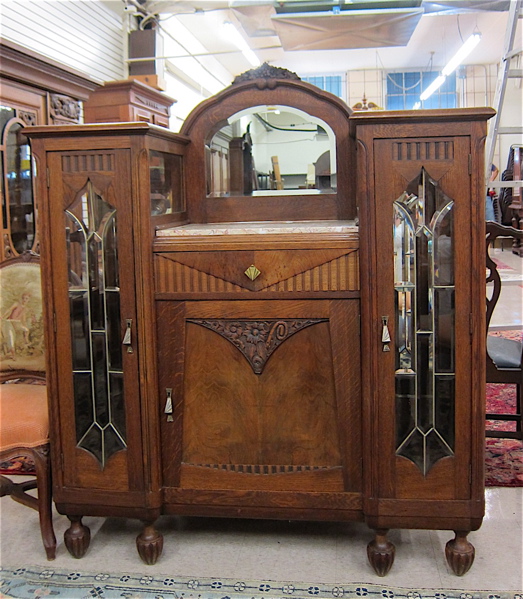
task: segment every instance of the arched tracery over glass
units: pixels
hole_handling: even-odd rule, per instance
[[[1,173],[0,190],[2,198],[2,251],[0,255],[4,258],[12,257],[29,250],[34,250],[36,245],[35,222],[35,206],[33,192],[33,169],[31,153],[29,142],[26,136],[22,134],[22,129],[30,124],[20,117],[24,116],[30,120],[30,114],[22,114],[16,109],[6,106],[0,106]]]
[[[439,459],[453,455],[454,448],[455,336],[454,285],[453,200],[446,196],[423,167],[419,176],[408,185],[406,190],[394,203],[394,265],[396,353],[396,454],[412,460],[425,476]]]
[[[103,467],[112,455],[126,447],[125,418],[123,391],[123,371],[120,308],[120,293],[116,237],[117,211],[95,189],[89,179],[87,184],[70,207],[65,211],[68,260],[72,353],[77,446],[93,454]]]

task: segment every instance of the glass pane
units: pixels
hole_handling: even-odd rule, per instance
[[[104,294],[104,290],[102,255],[102,240],[95,234],[89,236],[88,243],[88,248],[89,282],[91,321],[91,325],[93,329],[103,329],[105,325]]]
[[[123,437],[125,434],[125,410],[123,390],[123,373],[109,373],[110,385],[111,411],[111,420],[116,431]]]
[[[90,370],[91,366],[90,351],[90,339],[88,326],[89,316],[89,304],[87,292],[79,291],[75,291],[69,293],[70,301],[70,319],[72,350],[72,362],[73,370]]]
[[[104,464],[104,457],[103,449],[104,445],[103,440],[103,433],[99,426],[93,424],[85,435],[83,436],[78,445],[89,452],[94,455],[101,464]]]
[[[87,266],[86,249],[86,232],[81,222],[70,212],[66,212],[66,237],[68,264],[68,270],[69,290],[73,289],[88,290],[89,285],[86,267]]]
[[[150,151],[150,184],[151,206],[151,215],[157,215],[181,212],[185,211],[185,201],[183,190],[182,157],[157,151]]]
[[[450,373],[455,371],[454,359],[455,353],[454,290],[450,288],[435,289],[435,371],[441,373]]]
[[[114,452],[125,448],[125,411],[123,392],[120,297],[116,235],[116,210],[95,190],[90,180],[86,188],[66,212],[66,232],[68,257],[71,334],[75,383],[79,380],[78,389],[75,393],[76,428],[78,446],[92,453],[103,466]]]
[[[432,425],[434,419],[433,410],[433,401],[434,397],[433,388],[432,345],[432,334],[418,333],[417,338],[417,368],[416,370],[418,382],[417,398],[418,402],[417,417],[417,426],[423,432],[427,432]]]
[[[13,108],[6,106],[0,106],[0,140],[4,139],[4,128],[8,121],[16,117],[15,112]]]
[[[397,416],[396,435],[396,440],[397,446],[400,446],[415,427],[416,421],[416,388],[415,390],[416,378],[412,375],[396,376],[396,410]]]
[[[107,314],[107,324],[106,328],[107,332],[108,356],[108,368],[113,371],[122,369],[122,356],[121,345],[123,334],[121,330],[120,303],[119,292],[110,290],[105,293]]]
[[[116,226],[116,220],[113,213],[113,216],[107,223],[104,240],[104,263],[105,285],[105,290],[114,290],[118,291],[119,286],[116,239],[117,241]]]
[[[32,171],[30,146],[27,137],[21,133],[23,125],[15,121],[8,129],[6,140],[7,193],[9,209],[9,220],[11,239],[16,252],[21,253],[32,248],[35,234],[33,189],[32,188]]]
[[[105,333],[93,332],[92,337],[93,367],[93,375],[95,394],[95,400],[96,420],[99,425],[103,427],[107,425],[109,421],[109,414],[108,387],[106,363],[106,337]]]
[[[109,427],[104,430],[104,442],[105,450],[107,454],[111,455],[121,450],[125,449],[126,446],[124,441],[122,439],[114,429],[113,427]]]
[[[91,372],[75,372],[73,376],[75,409],[76,429],[78,438],[82,438],[92,425],[94,416],[93,403],[91,380]]]
[[[440,458],[453,454],[455,400],[454,393],[455,335],[453,221],[453,202],[443,192],[423,168],[419,176],[408,184],[406,191],[394,202],[394,262],[396,382],[396,441],[397,453],[413,461],[425,475]]]
[[[435,419],[435,428],[446,442],[450,448],[454,447],[455,438],[454,413],[455,376],[440,375],[435,377],[435,393],[438,400],[436,404]]]

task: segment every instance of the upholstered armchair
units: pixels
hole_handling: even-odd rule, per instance
[[[55,559],[56,543],[52,520],[51,473],[49,455],[49,427],[47,403],[47,388],[45,384],[45,364],[40,269],[38,257],[27,253],[16,258],[10,259],[0,264],[0,322],[1,326],[0,369],[0,449],[0,460],[4,462],[20,458],[28,458],[34,465],[34,475],[28,480],[16,483],[13,479],[5,476],[0,476],[0,496],[10,495],[14,500],[38,511],[42,538],[48,560]],[[37,497],[32,496],[28,491],[37,488]]]

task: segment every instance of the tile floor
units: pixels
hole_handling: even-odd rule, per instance
[[[491,488],[486,490],[487,509],[482,528],[468,536],[476,550],[476,559],[470,571],[463,577],[457,577],[448,569],[444,556],[445,543],[454,535],[448,531],[394,530],[389,535],[396,547],[396,558],[392,569],[385,578],[377,577],[367,562],[366,546],[374,534],[362,523],[330,523],[163,517],[158,521],[158,527],[164,535],[164,552],[155,566],[144,566],[136,551],[134,540],[141,530],[140,522],[128,519],[84,518],[84,523],[90,527],[92,536],[90,548],[81,560],[72,559],[63,543],[63,533],[69,524],[66,518],[56,514],[55,529],[58,541],[57,559],[47,563],[40,539],[37,514],[5,497],[0,503],[1,563],[5,566],[39,565],[88,572],[124,572],[203,577],[216,577],[284,581],[349,583],[364,582],[411,588],[452,589],[499,591],[523,590],[522,552],[523,536],[523,488]]]
[[[40,539],[37,514],[7,498],[0,501],[1,563],[8,566],[35,565],[51,565],[59,569],[162,574],[189,576],[346,583],[363,582],[415,588],[482,590],[492,591],[509,590],[523,591],[523,488],[488,488],[486,492],[486,514],[482,527],[468,536],[476,549],[475,564],[464,577],[457,577],[449,571],[444,556],[445,543],[454,535],[447,531],[395,530],[389,534],[396,547],[396,562],[386,578],[377,577],[366,560],[366,545],[374,535],[363,523],[325,523],[162,517],[157,523],[165,538],[163,555],[155,566],[144,566],[137,555],[134,539],[141,530],[141,523],[126,519],[85,518],[83,522],[91,528],[92,537],[90,549],[80,561],[69,555],[63,544],[63,533],[69,524],[66,518],[56,514],[55,527],[58,540],[57,560],[47,563]],[[496,250],[496,257],[507,266],[501,273],[506,282],[502,303],[493,323],[497,329],[522,327],[522,309],[523,261],[506,250]]]

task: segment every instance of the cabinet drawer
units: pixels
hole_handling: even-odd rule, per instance
[[[232,251],[162,252],[155,254],[155,268],[156,294],[181,293],[302,292],[328,292],[359,291],[358,249],[334,248],[330,249],[298,250],[248,250]]]

